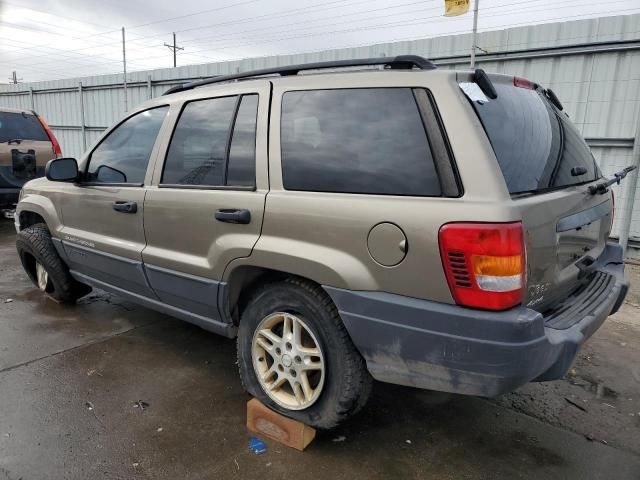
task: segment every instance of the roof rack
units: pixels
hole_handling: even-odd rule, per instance
[[[196,88],[201,86],[241,79],[271,75],[289,76],[296,75],[301,71],[342,68],[364,66],[374,66],[381,65],[386,66],[392,69],[409,69],[416,68],[424,70],[431,70],[437,68],[432,62],[422,57],[414,55],[401,55],[403,56],[345,60],[311,63],[255,70],[246,72],[228,75],[220,76],[176,86],[169,89],[163,95],[167,95]]]

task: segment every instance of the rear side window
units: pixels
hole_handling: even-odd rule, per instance
[[[258,95],[248,95],[218,98],[194,101],[186,104],[176,126],[166,158],[162,181],[164,185],[212,186],[255,186],[255,148]]]
[[[255,186],[256,140],[256,128],[258,99],[258,95],[246,95],[242,97],[235,121],[230,147],[228,163],[227,180],[226,185]]]
[[[127,119],[113,130],[96,148],[91,155],[88,167],[86,181],[100,183],[121,183],[142,184],[156,139],[168,111],[168,106],[163,106],[141,112]]]
[[[4,143],[13,140],[24,140],[45,141],[49,142],[50,140],[40,122],[34,115],[25,113],[4,112],[0,112],[0,143]]]
[[[281,135],[281,156],[284,188],[293,190],[351,193],[426,196],[441,196],[441,189],[426,133],[414,95],[410,88],[373,88],[369,89],[350,89],[295,91],[285,93],[282,102]]]
[[[594,158],[587,144],[567,116],[552,105],[541,90],[517,87],[512,84],[494,82],[498,96],[497,99],[469,99],[481,121],[492,145],[510,193],[532,193],[546,191],[592,181],[601,176]]]

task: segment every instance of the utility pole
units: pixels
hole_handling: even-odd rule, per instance
[[[478,18],[479,0],[474,0],[474,8],[473,29],[472,38],[471,55],[471,59],[470,66],[472,70],[475,69],[475,62],[477,39],[477,28]]]
[[[21,78],[17,78],[17,72],[15,71],[12,72],[12,77],[9,78],[10,85],[11,84],[16,84],[20,83],[23,79]]]
[[[128,109],[127,88],[127,80],[126,59],[125,36],[125,29],[126,28],[122,27],[122,43],[123,65],[123,74],[124,72],[123,79],[124,95],[125,113]]]
[[[176,35],[174,31],[173,36],[173,42],[172,46],[171,44],[164,43],[164,46],[168,47],[169,49],[173,51],[173,67],[176,68],[177,64],[177,55],[176,55],[178,50],[184,50],[184,47],[178,47],[176,44]]]

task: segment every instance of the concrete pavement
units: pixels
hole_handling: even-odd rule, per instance
[[[522,391],[494,400],[448,395],[376,383],[370,403],[358,417],[333,432],[321,432],[306,452],[300,453],[270,442],[264,455],[251,454],[246,446],[249,436],[245,428],[245,405],[248,397],[241,388],[236,369],[234,342],[98,291],[74,306],[60,306],[38,294],[22,271],[15,253],[13,225],[4,221],[0,225],[0,479],[118,479],[319,478],[348,479],[407,478],[640,479],[640,446],[633,440],[640,437],[640,381],[632,367],[640,364],[640,325],[634,324],[638,309],[626,304],[622,310],[631,320],[627,323],[610,321],[613,330],[600,330],[584,350],[599,362],[598,366],[576,365],[575,378],[525,387]],[[580,374],[612,377],[604,382],[619,395],[605,398],[579,384]],[[587,406],[586,414],[563,400],[570,395]],[[622,346],[618,335],[629,339],[635,347]],[[593,426],[595,442],[584,436]],[[545,417],[545,403],[553,414]],[[628,331],[613,331],[621,325]],[[610,354],[618,347],[620,355]]]

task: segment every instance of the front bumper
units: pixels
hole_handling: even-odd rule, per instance
[[[380,381],[422,388],[456,393],[491,397],[510,391],[530,381],[552,380],[562,377],[570,367],[581,344],[597,330],[608,316],[616,312],[622,303],[628,289],[628,281],[624,279],[623,251],[619,245],[609,243],[592,270],[611,275],[612,280],[606,289],[590,300],[580,320],[561,330],[547,326],[542,314],[523,306],[502,312],[483,311],[380,292],[363,292],[324,287],[337,306],[352,340],[363,356],[373,377]]]

